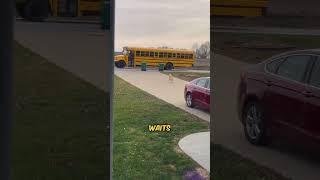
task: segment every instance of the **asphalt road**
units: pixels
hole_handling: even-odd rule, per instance
[[[215,76],[214,77],[214,85],[215,89],[213,95],[214,116],[212,120],[214,126],[213,135],[213,139],[214,143],[220,144],[244,156],[260,164],[270,168],[281,174],[294,180],[318,180],[320,177],[320,163],[289,152],[283,152],[276,148],[268,147],[259,147],[249,144],[245,138],[242,127],[237,115],[236,104],[236,98],[237,86],[239,81],[240,69],[248,65],[221,55],[215,55],[213,62]],[[214,164],[213,162],[213,172],[214,170]]]

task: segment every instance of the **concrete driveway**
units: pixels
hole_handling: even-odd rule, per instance
[[[318,163],[290,153],[282,152],[275,148],[267,147],[259,147],[251,145],[246,141],[241,124],[238,118],[236,108],[236,92],[239,79],[240,69],[248,65],[221,55],[215,55],[213,63],[215,70],[214,86],[215,86],[213,106],[214,104],[214,127],[213,134],[214,143],[222,145],[260,164],[270,168],[294,180],[318,180],[320,177],[320,164]]]

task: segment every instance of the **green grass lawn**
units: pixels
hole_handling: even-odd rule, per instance
[[[255,34],[236,33],[214,32],[213,43],[214,52],[218,54],[222,54],[228,56],[237,60],[243,61],[249,63],[256,63],[260,62],[265,59],[277,54],[288,51],[293,50],[320,48],[320,36],[293,35],[277,35]]]
[[[180,79],[187,81],[191,81],[197,78],[204,77],[209,77],[210,75],[210,73],[205,73],[189,72],[162,72],[167,75],[172,74],[172,76],[173,76]]]
[[[107,179],[108,176],[109,162],[107,155],[109,151],[106,135],[110,133],[106,129],[106,94],[93,86],[77,78],[73,75],[50,63],[45,59],[16,44],[15,49],[15,114],[13,132],[13,145],[12,149],[13,163],[13,179],[18,180],[62,180]]]
[[[119,78],[115,78],[114,122],[115,121],[114,127],[113,170],[113,175],[114,179],[140,179],[181,179],[184,172],[199,167],[199,166],[181,151],[178,146],[178,141],[183,137],[190,134],[209,130],[209,125],[208,123],[177,108],[144,92],[122,80]],[[171,124],[172,128],[170,132],[149,132],[148,126],[153,124]]]

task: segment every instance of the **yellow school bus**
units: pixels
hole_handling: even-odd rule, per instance
[[[161,63],[163,63],[166,70],[170,70],[176,67],[193,67],[195,60],[195,55],[194,51],[190,50],[169,49],[159,48],[151,48],[131,47],[124,47],[123,50],[122,55],[115,56],[115,66],[119,68],[140,66],[142,62],[146,62],[148,66],[157,66]]]
[[[254,17],[261,16],[265,15],[267,6],[269,0],[211,0],[210,3],[211,9],[211,13],[209,14],[216,16],[235,16],[250,17]]]

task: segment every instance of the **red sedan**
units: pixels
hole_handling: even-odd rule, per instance
[[[197,106],[207,110],[210,110],[210,77],[204,77],[193,80],[185,85],[184,96],[186,101],[186,105],[189,107],[193,107]]]
[[[301,51],[295,51],[281,54],[273,57],[263,62],[253,66],[243,71],[239,85],[238,98],[238,107],[240,118],[243,124],[246,137],[253,144],[262,144],[273,138],[277,139],[281,137],[293,142],[291,143],[309,146],[320,145],[320,123],[319,119],[320,115],[320,50],[305,50]]]

